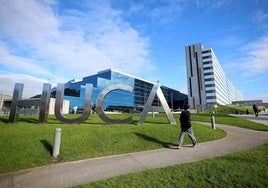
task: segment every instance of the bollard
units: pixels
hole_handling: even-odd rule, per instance
[[[53,152],[53,157],[56,158],[58,157],[60,148],[61,134],[61,128],[56,128],[55,131],[54,137]]]
[[[215,124],[214,111],[211,113],[211,123],[212,129],[216,129]]]

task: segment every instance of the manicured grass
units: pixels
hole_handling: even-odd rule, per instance
[[[117,188],[124,187],[161,187],[165,188],[174,187],[178,187],[182,188],[187,187],[215,187],[219,188],[232,187],[268,187],[268,157],[267,153],[268,149],[268,144],[245,151],[214,158],[191,163],[177,165],[164,168],[149,170],[142,172],[119,176],[107,180],[103,180],[84,185],[76,186],[79,187],[113,187]]]
[[[51,156],[53,146],[54,132],[55,128],[62,128],[62,134],[60,154],[56,162],[64,162],[125,153],[149,150],[177,145],[177,138],[180,131],[180,124],[172,125],[169,124],[164,114],[158,114],[153,117],[148,115],[144,125],[137,125],[140,115],[133,115],[133,124],[117,125],[109,125],[103,122],[96,114],[90,116],[88,120],[81,124],[77,125],[68,125],[60,123],[53,115],[49,117],[48,123],[44,124],[38,124],[38,117],[32,116],[20,116],[17,124],[7,124],[8,117],[0,117],[0,173],[15,171],[28,168],[45,165],[51,162],[55,162]],[[217,139],[224,137],[226,133],[220,129],[212,130],[211,127],[193,122],[194,131],[198,141],[201,142]],[[110,115],[111,117],[121,119],[130,115],[128,114]],[[190,140],[186,136],[185,144],[190,144]],[[69,115],[70,118],[75,115]]]
[[[215,121],[215,123],[222,124],[223,124],[240,127],[245,128],[262,131],[268,131],[268,126],[248,120],[237,117],[232,116],[224,114],[216,114],[214,115]],[[197,121],[210,122],[211,120],[211,115],[209,114],[192,114],[192,119],[193,121]]]
[[[246,114],[246,111],[247,109],[250,114],[254,114],[253,107],[251,106],[247,106],[231,105],[217,105],[217,108],[212,107],[212,108],[205,111],[205,113],[210,113],[212,111],[216,112],[218,114]],[[259,106],[259,110],[260,112],[263,111],[263,106]]]

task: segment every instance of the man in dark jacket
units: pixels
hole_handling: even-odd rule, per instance
[[[185,134],[187,134],[190,138],[193,144],[193,146],[194,148],[197,144],[197,142],[193,132],[191,122],[190,105],[187,104],[185,107],[185,108],[184,112],[183,110],[180,116],[181,130],[178,140],[178,149],[181,149],[184,139]]]
[[[258,107],[255,103],[253,106],[253,110],[256,117],[258,116]]]

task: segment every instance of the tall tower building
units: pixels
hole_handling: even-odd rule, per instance
[[[223,104],[221,105],[229,104],[233,101],[243,100],[243,96],[233,85],[229,80],[223,70],[216,56],[211,48],[204,48],[202,44],[200,43],[185,47],[186,61],[187,76],[188,92],[188,101],[192,108],[197,109],[197,111],[202,111],[214,104]]]

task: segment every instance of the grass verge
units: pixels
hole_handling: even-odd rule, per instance
[[[88,184],[77,186],[82,188],[91,187],[114,187],[118,188],[123,187],[157,187],[161,188],[182,187],[180,188],[189,187],[215,187],[219,188],[232,187],[268,187],[268,157],[267,153],[268,149],[268,144],[267,144],[246,151],[230,154],[223,156],[191,163],[183,164],[141,172],[120,176],[106,180],[99,181]]]
[[[237,117],[232,116],[224,114],[216,114],[214,115],[215,119],[215,123],[220,124],[224,124],[244,128],[256,130],[263,131],[268,131],[268,126],[260,123],[253,122],[249,120],[244,119]],[[210,114],[193,114],[192,116],[192,120],[195,121],[197,121],[210,122],[211,116]]]
[[[16,124],[7,124],[7,117],[0,117],[0,173],[8,172],[45,165],[50,163],[55,162],[51,156],[53,147],[54,132],[55,128],[61,128],[62,136],[61,143],[60,154],[56,162],[65,162],[104,156],[155,149],[177,145],[177,138],[180,131],[180,124],[170,125],[167,120],[166,115],[159,114],[154,117],[148,116],[144,125],[137,125],[139,115],[133,115],[133,124],[115,125],[108,125],[102,122],[99,117],[95,115],[91,115],[88,120],[82,124],[76,125],[68,125],[60,123],[53,115],[49,117],[48,123],[44,124],[38,124],[38,117],[28,116],[21,116]],[[227,134],[219,129],[213,130],[208,126],[196,123],[193,123],[194,130],[197,140],[201,142],[218,139],[223,137]],[[124,116],[130,115],[120,115],[112,116],[121,120]],[[190,144],[190,140],[186,136],[185,144]]]

